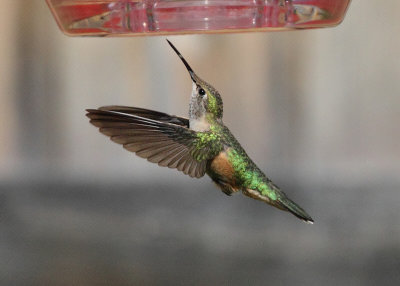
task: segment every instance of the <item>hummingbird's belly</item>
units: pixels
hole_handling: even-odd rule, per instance
[[[234,189],[236,184],[234,168],[229,160],[226,152],[224,151],[223,151],[213,159],[210,165],[211,170],[217,178],[217,179],[229,184],[230,185],[231,185]]]
[[[226,181],[230,181],[234,179],[234,170],[232,164],[229,162],[228,157],[225,151],[224,151],[219,154],[219,155],[215,157],[211,163],[211,169],[217,174],[229,180]]]

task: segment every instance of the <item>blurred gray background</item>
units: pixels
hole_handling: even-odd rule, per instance
[[[84,109],[113,104],[140,106],[183,116],[187,114],[191,82],[183,65],[167,44],[164,36],[144,38],[68,38],[61,33],[44,1],[20,1],[4,0],[0,14],[0,100],[0,285],[353,285],[400,285],[400,38],[399,1],[353,1],[344,22],[337,28],[294,32],[183,36],[167,37],[178,47],[197,73],[216,87],[223,96],[226,123],[258,165],[294,200],[306,208],[317,222],[308,226],[290,215],[241,195],[227,197],[214,186],[209,178],[192,179],[174,170],[161,168],[135,156],[110,141],[88,123]]]

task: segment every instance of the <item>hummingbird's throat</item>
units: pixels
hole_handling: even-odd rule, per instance
[[[210,124],[206,118],[205,114],[204,116],[201,117],[197,119],[190,119],[189,121],[190,129],[195,131],[198,132],[205,132],[210,130]]]
[[[199,96],[198,91],[197,84],[193,82],[193,84],[192,93],[190,98],[189,121],[190,129],[194,130],[195,131],[202,132],[210,130],[210,124],[207,119],[207,113],[205,105],[205,100],[207,99],[203,96]]]

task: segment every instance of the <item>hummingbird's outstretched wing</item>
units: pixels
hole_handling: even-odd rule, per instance
[[[98,110],[119,112],[134,115],[164,122],[183,126],[189,128],[189,119],[185,118],[156,111],[147,109],[135,107],[123,106],[111,105],[113,106],[105,106],[98,108]]]
[[[140,108],[117,106],[107,106],[96,109],[88,109],[86,114],[92,124],[99,128],[100,132],[110,137],[112,141],[123,145],[124,148],[154,163],[171,168],[175,168],[192,177],[202,177],[206,171],[207,161],[212,154],[208,154],[209,150],[206,148],[199,148],[198,139],[198,134],[194,131],[189,129],[189,123],[187,119],[155,111]]]

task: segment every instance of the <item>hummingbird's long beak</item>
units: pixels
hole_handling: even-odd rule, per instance
[[[166,39],[168,43],[180,58],[184,64],[188,71],[190,75],[192,80],[196,83],[195,74],[191,67],[190,66],[181,54],[171,42],[167,39]]]

